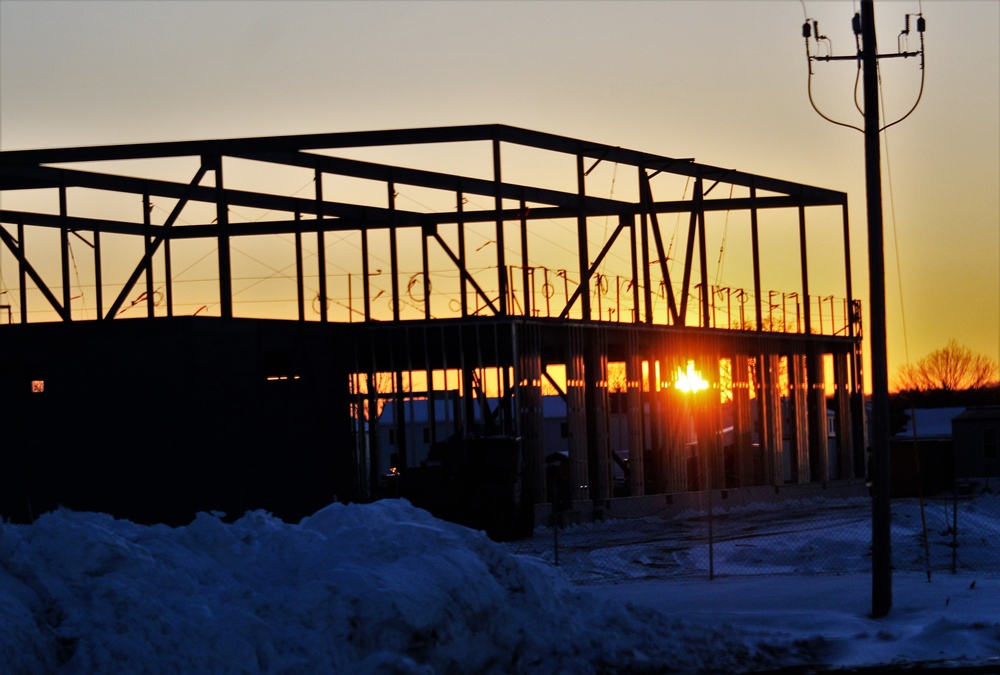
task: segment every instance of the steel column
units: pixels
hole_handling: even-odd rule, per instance
[[[18,262],[19,288],[20,314],[20,320],[22,324],[28,323],[27,289],[26,284],[27,270],[29,266],[26,259],[25,248],[26,241],[25,236],[25,229],[23,224],[19,222],[17,225],[17,245],[19,249],[19,253],[12,247],[6,230],[0,227],[4,241],[17,258]]]
[[[758,332],[763,330],[762,296],[760,270],[760,258],[758,212],[756,205],[756,187],[751,185],[750,189],[751,209],[751,224],[752,258],[755,311],[755,328]],[[768,329],[774,329],[770,325]]]
[[[68,215],[67,195],[65,185],[59,185],[58,192],[60,219],[64,221],[64,225],[60,229],[60,261],[63,299],[62,303],[65,310],[64,321],[72,321],[70,264],[69,241],[69,230],[65,225],[65,221]]]
[[[805,355],[799,354],[788,354],[786,357],[788,365],[790,419],[791,423],[791,440],[792,480],[796,483],[809,483],[811,478],[809,436],[809,421],[807,412],[808,402],[808,388],[806,370]]]
[[[710,288],[708,282],[705,212],[701,206],[703,199],[701,179],[696,182],[695,202],[698,221],[698,232],[699,260],[702,294],[701,319],[699,325],[705,328],[711,328],[709,298]]]
[[[825,361],[823,354],[813,351],[803,357],[807,365],[809,430],[810,480],[826,484],[830,479],[830,471],[827,410],[826,402]]]
[[[783,453],[784,453],[782,412],[779,380],[780,358],[777,354],[765,352],[762,357],[762,375],[764,429],[767,446],[765,450],[766,464],[771,483],[776,486],[781,486],[785,483]]]
[[[397,238],[398,228],[393,226],[390,230],[389,234],[390,238],[390,273],[392,308],[393,321],[397,323],[400,319],[400,305],[398,255],[398,243]],[[395,183],[391,181],[387,184],[388,190],[388,206],[390,214],[390,219],[394,219],[396,194],[395,187]]]
[[[317,232],[317,255],[320,316],[320,321],[326,323],[329,318],[326,259],[325,232],[321,227]],[[314,178],[317,219],[322,219],[324,215],[323,174],[318,167],[314,173]]]
[[[577,154],[577,178],[579,202],[577,222],[578,263],[580,278],[579,282],[582,317],[585,322],[591,320],[589,284],[589,259],[587,231],[588,227],[587,219],[585,186],[584,160],[583,155]]]
[[[498,216],[496,223],[496,242],[498,277],[499,307],[499,314],[504,316],[508,315],[507,296],[507,287],[508,283],[505,254],[504,225],[503,219]],[[492,145],[493,167],[495,192],[494,197],[495,209],[499,215],[503,208],[500,140],[494,137]]]
[[[798,211],[800,254],[802,300],[805,308],[804,317],[804,332],[807,336],[811,334],[811,304],[809,291],[807,251],[806,242],[806,225],[805,210],[804,206],[800,205]]]
[[[527,206],[523,198],[520,202],[521,219],[520,220],[520,237],[522,272],[523,298],[523,314],[525,318],[532,318],[533,300],[531,292],[531,285],[529,259],[528,253],[527,218]]]
[[[518,403],[520,424],[519,431],[524,455],[525,475],[525,492],[534,504],[546,502],[546,460],[543,442],[544,424],[544,411],[541,385],[542,373],[541,344],[540,328],[537,324],[527,322],[516,326],[516,332],[519,339],[520,371],[520,379],[518,383]]]
[[[143,224],[146,232],[144,236],[144,260],[146,264],[145,274],[146,280],[146,301],[147,317],[152,319],[155,315],[154,291],[153,274],[153,255],[151,251],[152,239],[150,234],[151,222],[150,218],[151,208],[150,199],[148,193],[143,195]]]
[[[363,294],[363,301],[364,321],[367,323],[371,321],[371,305],[370,282],[371,275],[370,271],[369,252],[368,229],[361,230],[361,254],[362,258]]]
[[[296,300],[298,321],[305,322],[304,274],[302,248],[302,232],[297,230],[294,235],[295,260],[296,278]],[[295,213],[295,220],[300,221],[301,214],[297,210]]]
[[[747,487],[754,484],[754,476],[752,438],[752,430],[748,359],[745,354],[737,352],[731,357],[730,366],[732,392],[734,457],[736,465],[736,487]]]
[[[100,231],[95,230],[93,234],[93,244],[94,266],[96,317],[99,321],[104,319],[103,306],[103,285]]]
[[[590,469],[591,496],[599,512],[604,506],[598,502],[612,497],[612,482],[609,429],[609,418],[610,408],[608,395],[607,368],[608,359],[606,334],[602,328],[589,329],[585,344],[584,382],[586,401],[586,414],[587,446]]]
[[[216,208],[217,216],[216,221],[219,226],[219,233],[217,238],[218,248],[219,290],[220,310],[221,318],[232,318],[233,314],[232,299],[232,281],[228,226],[228,206],[224,186],[222,159],[222,155],[215,155],[210,158],[215,174]]]
[[[456,193],[456,222],[459,252],[455,260],[460,272],[459,276],[460,290],[460,301],[461,317],[464,318],[468,316],[468,301],[465,275],[461,273],[466,269],[465,229],[463,216],[465,199],[461,190]]]
[[[642,205],[640,222],[641,232],[640,243],[642,255],[642,278],[644,290],[645,311],[644,322],[649,325],[653,324],[654,319],[652,305],[652,287],[648,239],[648,223],[647,204],[640,199]],[[639,176],[640,188],[646,177],[645,168],[639,166]],[[638,313],[634,321],[639,322]],[[640,283],[637,277],[635,284]]]
[[[591,495],[588,462],[585,380],[585,339],[582,327],[572,326],[567,328],[568,338],[565,353],[566,377],[568,446],[570,474],[570,492],[573,501],[590,499]]]
[[[628,434],[628,462],[630,478],[629,496],[643,496],[646,492],[646,470],[644,458],[644,425],[641,358],[637,331],[629,330],[627,335],[626,372],[626,390],[625,394]],[[634,225],[632,229],[634,245]],[[633,261],[635,251],[633,246]]]

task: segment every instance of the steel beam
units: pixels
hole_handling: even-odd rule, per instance
[[[407,185],[453,192],[461,191],[465,193],[494,198],[499,194],[501,199],[523,199],[528,202],[573,208],[577,207],[577,194],[524,185],[493,181],[425,170],[387,165],[297,151],[254,153],[239,152],[233,153],[234,157],[255,161],[307,168],[317,168],[326,173],[382,182],[392,180],[400,185]],[[586,201],[587,208],[592,210],[611,211],[626,206],[627,202],[590,196]]]
[[[781,194],[791,194],[801,186],[794,183],[696,163],[689,159],[678,159],[504,125],[494,124],[360,132],[352,132],[198,141],[187,141],[54,149],[7,151],[0,154],[3,165],[25,166],[42,164],[167,157],[198,156],[207,154],[236,155],[249,153],[301,151],[311,149],[322,149],[484,141],[498,141],[587,158],[635,166],[643,165],[664,172],[693,177],[717,177],[733,184],[748,187],[755,180],[760,189]],[[837,199],[841,193],[810,186],[802,186],[809,197],[820,199]],[[22,183],[26,177],[16,178]]]

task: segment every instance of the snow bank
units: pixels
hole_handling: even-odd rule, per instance
[[[263,512],[252,512],[230,525],[213,515],[202,514],[186,527],[141,526],[105,515],[61,510],[42,516],[34,525],[0,525],[0,662],[5,672],[311,673],[584,672],[706,667],[733,670],[788,661],[789,650],[760,647],[759,635],[751,642],[737,631],[722,632],[665,617],[653,609],[598,599],[575,590],[555,571],[489,540],[484,534],[438,520],[401,500],[365,505],[332,505],[297,524],[287,524]]]

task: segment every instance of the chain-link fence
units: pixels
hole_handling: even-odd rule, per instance
[[[560,568],[572,580],[583,584],[637,579],[790,574],[839,574],[871,571],[871,499],[861,497],[842,499],[818,497],[729,507],[700,497],[696,507],[679,511],[671,509],[639,518],[614,519],[559,528],[539,527],[531,538],[511,544],[516,553],[534,556]],[[968,571],[1000,573],[1000,496],[983,492],[975,495],[952,494],[925,500],[899,499],[892,501],[892,557],[895,570],[940,573]]]

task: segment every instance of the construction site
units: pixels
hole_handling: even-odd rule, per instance
[[[186,523],[200,510],[235,515],[257,508],[294,521],[329,503],[404,496],[442,516],[512,539],[559,513],[567,521],[583,521],[689,494],[802,485],[858,485],[866,474],[861,305],[853,295],[847,194],[650,153],[502,125],[466,126],[0,152],[0,401],[5,419],[0,514],[22,523],[60,505],[146,522]]]

